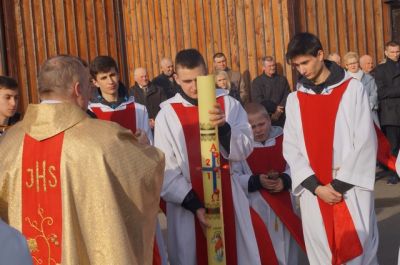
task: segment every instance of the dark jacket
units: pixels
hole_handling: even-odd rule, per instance
[[[179,86],[174,79],[172,82],[171,82],[168,76],[163,73],[161,73],[161,74],[154,78],[152,82],[152,84],[160,87],[163,88],[164,93],[168,99],[174,96],[179,90]]]
[[[251,86],[251,91],[252,101],[255,102],[270,106],[275,106],[275,112],[277,106],[285,106],[287,97],[290,92],[290,88],[286,77],[276,74],[274,74],[271,78],[264,73],[254,79]],[[285,119],[285,115],[283,113],[278,120],[272,122],[272,125],[277,126],[283,127]],[[267,111],[271,113],[271,109]]]
[[[400,66],[395,62],[389,59],[385,63],[378,65],[375,69],[375,79],[377,87],[379,108],[379,115],[381,126],[385,126],[389,125],[396,126],[400,126]]]
[[[145,92],[142,88],[141,89],[137,83],[135,85],[131,87],[129,91],[129,95],[134,97],[135,102],[145,105],[149,114],[149,118],[154,120],[156,116],[160,109],[159,105],[161,105],[159,104],[167,99],[167,98],[162,88],[153,84],[150,82],[147,88],[147,92]]]
[[[260,103],[265,100],[269,100],[273,102],[278,105],[285,106],[287,97],[290,92],[290,88],[287,79],[283,76],[276,74],[270,77],[264,73],[254,79],[251,86],[251,91],[252,101]]]
[[[21,114],[17,112],[14,115],[8,119],[8,121],[7,125],[3,126],[4,125],[0,125],[0,136],[2,136],[5,132],[8,129],[13,125],[18,122],[21,118]]]

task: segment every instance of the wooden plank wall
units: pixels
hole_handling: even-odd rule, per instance
[[[295,28],[296,32],[305,31],[309,31],[319,36],[326,53],[337,52],[343,57],[349,51],[353,51],[359,53],[360,55],[367,54],[371,55],[378,64],[384,57],[384,44],[391,39],[390,16],[390,7],[381,0],[295,0],[296,19]]]
[[[118,42],[115,2],[108,0],[82,0],[16,0],[12,1],[2,0],[5,19],[8,70],[8,74],[17,79],[21,88],[21,109],[25,108],[29,102],[38,102],[37,85],[37,76],[40,65],[48,58],[57,54],[70,54],[78,56],[87,61],[100,54],[108,54],[116,58],[120,57]]]
[[[199,49],[204,56],[210,68],[212,68],[212,56],[217,52],[223,51],[227,56],[229,67],[242,73],[250,80],[261,73],[261,58],[266,55],[276,56],[279,71],[288,77],[289,81],[293,80],[293,71],[284,59],[287,44],[293,33],[307,30],[319,35],[327,52],[338,51],[342,56],[349,50],[370,54],[379,61],[383,58],[383,45],[391,36],[389,6],[377,0],[133,0],[0,0],[4,23],[4,41],[6,48],[6,66],[1,66],[2,71],[16,78],[21,86],[21,96],[22,110],[30,102],[38,102],[36,79],[40,64],[47,58],[56,54],[70,54],[77,55],[88,61],[99,55],[110,55],[119,61],[123,80],[130,85],[134,84],[133,69],[139,66],[147,67],[151,79],[159,73],[159,63],[162,57],[174,57],[179,50],[192,47]]]
[[[223,52],[227,57],[229,67],[244,74],[251,80],[262,72],[260,59],[266,55],[275,56],[282,72],[290,79],[292,78],[292,69],[286,65],[284,58],[285,50],[293,27],[288,18],[292,16],[292,1],[288,0],[162,0],[123,0],[123,11],[126,46],[126,55],[129,72],[129,79],[130,85],[134,84],[133,69],[140,66],[147,68],[150,78],[154,77],[159,74],[159,62],[164,57],[174,58],[177,52],[186,48],[196,48],[203,54],[211,72],[213,55],[218,52]]]
[[[0,75],[6,75],[7,72],[6,67],[6,59],[5,57],[6,53],[5,36],[4,19],[1,1],[0,4]]]

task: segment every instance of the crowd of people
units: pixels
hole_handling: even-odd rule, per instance
[[[337,53],[326,55],[318,37],[309,33],[298,33],[289,41],[286,56],[287,61],[300,75],[292,94],[286,77],[278,74],[275,60],[271,55],[261,59],[263,73],[247,85],[241,73],[228,68],[226,56],[222,53],[214,54],[212,70],[208,68],[202,55],[195,48],[178,51],[174,61],[164,57],[160,62],[161,74],[150,81],[146,68],[139,67],[134,70],[135,84],[128,89],[121,81],[117,62],[109,56],[98,56],[88,64],[75,56],[61,55],[50,58],[42,64],[38,78],[38,89],[41,103],[29,105],[21,122],[18,112],[18,83],[10,77],[0,76],[0,149],[4,150],[0,160],[0,231],[0,252],[0,259],[9,264],[145,264],[207,265],[209,257],[221,256],[221,251],[208,253],[204,231],[210,227],[203,193],[199,134],[197,77],[212,72],[215,77],[217,103],[209,108],[209,123],[218,129],[221,159],[230,166],[222,168],[222,206],[224,218],[224,256],[228,265],[298,264],[298,253],[303,250],[311,264],[377,265],[378,234],[373,195],[378,144],[374,126],[382,128],[390,143],[392,155],[397,157],[400,146],[400,45],[391,41],[385,45],[386,61],[374,67],[372,56],[349,52],[341,59]],[[160,197],[167,220],[167,235],[165,243],[158,220]],[[399,176],[393,175],[387,182],[396,185]]]

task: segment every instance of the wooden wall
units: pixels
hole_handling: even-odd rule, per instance
[[[0,75],[4,75],[7,73],[5,56],[6,54],[5,39],[4,34],[5,34],[4,30],[5,30],[4,26],[4,22],[2,9],[2,5],[0,3]]]
[[[338,51],[342,56],[348,51],[353,50],[361,54],[368,53],[379,61],[383,58],[383,46],[391,35],[389,7],[380,0],[121,0],[0,0],[0,6],[4,21],[4,39],[0,41],[6,48],[5,65],[1,63],[0,51],[0,71],[18,79],[21,89],[22,110],[30,102],[38,102],[36,79],[40,64],[47,58],[56,54],[70,54],[77,55],[88,61],[99,55],[110,55],[119,61],[123,81],[131,86],[134,82],[133,75],[134,68],[140,66],[146,67],[151,78],[159,74],[159,62],[164,57],[174,58],[178,51],[185,48],[197,48],[204,56],[210,68],[212,68],[212,56],[217,52],[223,52],[227,55],[228,66],[243,73],[249,80],[261,73],[261,58],[266,55],[276,56],[280,72],[287,76],[290,82],[294,79],[292,68],[286,64],[284,58],[288,41],[295,32],[309,31],[319,35],[327,52]]]
[[[326,53],[337,52],[343,57],[349,51],[353,51],[359,53],[360,55],[367,54],[371,55],[378,64],[384,57],[384,44],[391,39],[390,12],[390,7],[381,0],[295,0],[296,20],[295,27],[296,31],[309,31],[319,36],[324,47]]]
[[[88,0],[16,0],[12,1],[4,0],[2,2],[4,13],[7,53],[8,74],[18,79],[21,90],[21,104],[24,109],[29,102],[38,102],[36,83],[39,67],[45,59],[57,54],[72,54],[78,56],[87,61],[100,54],[108,54],[116,58],[120,57],[117,30],[117,19],[114,1]]]
[[[212,68],[212,58],[215,53],[222,52],[227,56],[228,66],[246,75],[251,79],[261,73],[261,58],[266,55],[274,55],[281,66],[281,71],[291,79],[292,71],[284,62],[284,54],[293,26],[289,22],[292,12],[292,1],[288,0],[154,0],[147,1],[136,0],[123,0],[123,8],[124,26],[126,46],[126,53],[130,84],[134,84],[133,73],[134,68],[140,66],[147,68],[151,78],[159,74],[159,62],[164,57],[174,58],[177,52],[186,48],[196,48],[203,54],[211,72]]]

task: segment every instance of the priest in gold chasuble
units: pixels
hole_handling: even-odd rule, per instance
[[[0,217],[13,227],[21,231],[26,238],[31,252],[33,264],[152,264],[153,244],[164,165],[164,155],[155,147],[140,145],[130,131],[116,124],[90,118],[85,112],[90,94],[89,78],[88,71],[77,58],[69,56],[57,56],[46,61],[41,68],[38,79],[41,104],[29,106],[23,121],[12,127],[4,137],[0,138],[0,150],[5,150],[0,158]]]

